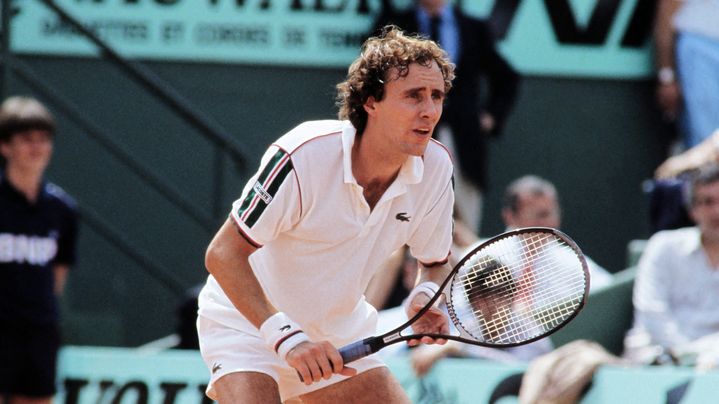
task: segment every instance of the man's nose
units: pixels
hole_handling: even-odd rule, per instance
[[[435,119],[439,118],[442,112],[442,104],[437,102],[431,98],[423,103],[422,112],[424,117]]]

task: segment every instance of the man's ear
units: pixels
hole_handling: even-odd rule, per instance
[[[372,115],[373,115],[376,110],[376,106],[377,102],[375,98],[371,95],[364,104],[363,107],[367,114],[371,116]]]
[[[691,205],[691,204],[688,206],[686,206],[686,210],[689,218],[695,223],[698,223],[697,220],[696,216],[695,211]]]
[[[505,225],[506,226],[512,226],[514,223],[514,219],[513,221],[514,216],[514,212],[509,208],[503,208],[501,212],[502,218]]]

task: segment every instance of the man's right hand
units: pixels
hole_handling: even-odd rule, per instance
[[[299,344],[290,351],[286,356],[286,360],[289,365],[296,369],[301,379],[305,385],[310,385],[323,379],[329,379],[334,373],[346,376],[353,376],[357,373],[356,369],[344,366],[343,360],[339,352],[332,344],[327,341],[323,341],[316,343],[307,341]]]

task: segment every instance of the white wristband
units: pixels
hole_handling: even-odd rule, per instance
[[[407,308],[411,304],[412,300],[416,297],[417,294],[421,293],[425,294],[431,298],[439,291],[439,287],[436,283],[428,281],[429,282],[424,282],[416,286],[410,293],[406,300]]]
[[[268,318],[261,326],[260,331],[263,338],[266,342],[279,356],[284,361],[288,353],[295,347],[301,343],[310,340],[301,329],[298,324],[294,322],[283,312],[279,312]]]

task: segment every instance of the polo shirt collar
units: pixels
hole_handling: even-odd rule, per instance
[[[0,194],[3,194],[24,204],[30,206],[34,205],[40,202],[45,199],[46,189],[44,180],[41,184],[38,198],[36,202],[32,203],[26,198],[24,194],[17,189],[7,178],[4,174],[4,172],[0,171]]]
[[[342,131],[342,141],[344,180],[345,183],[357,184],[352,171],[352,163],[351,159],[353,146],[356,134],[356,130],[349,121],[345,121]],[[421,182],[423,175],[424,166],[422,157],[416,156],[409,156],[402,166],[395,182],[396,183],[409,185]]]

